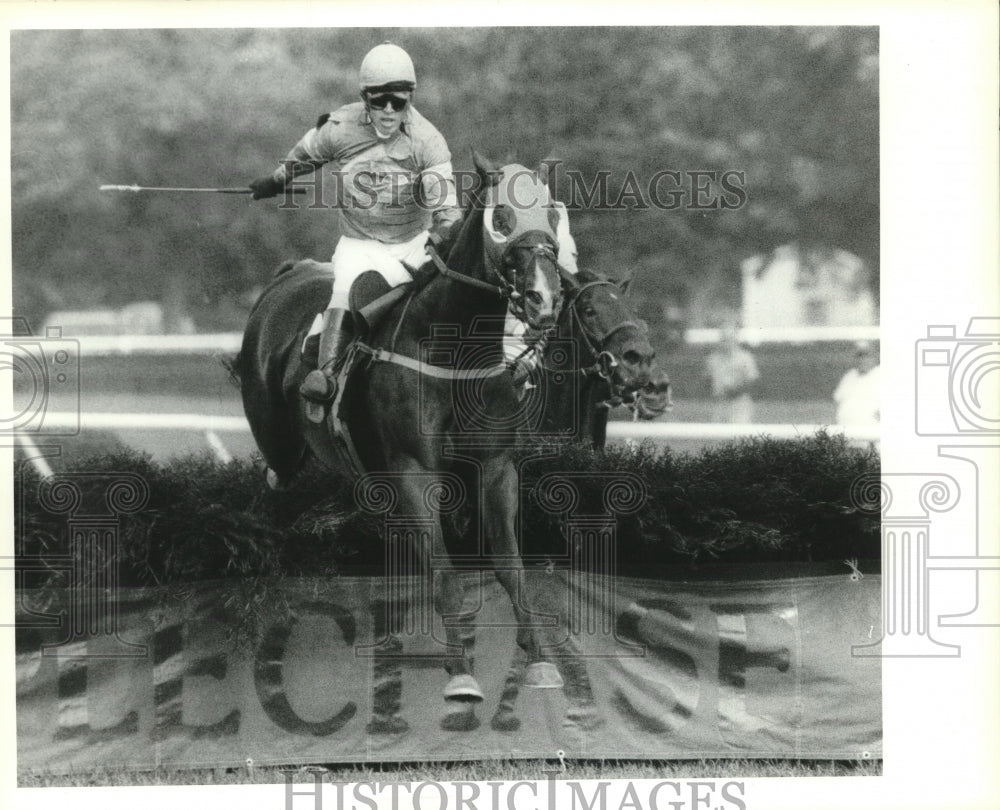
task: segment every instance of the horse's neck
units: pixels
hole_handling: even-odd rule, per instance
[[[590,441],[603,448],[607,418],[607,409],[599,406],[606,397],[603,380],[590,375],[581,378],[580,369],[594,362],[590,348],[578,327],[574,327],[572,315],[568,306],[565,311],[566,319],[560,321],[560,334],[574,343],[575,366],[567,370],[553,370],[548,376],[549,391],[545,401],[546,414],[544,419],[546,431],[560,432],[571,426],[576,428],[574,439]],[[563,382],[555,382],[558,377]]]
[[[473,287],[439,275],[417,293],[407,310],[404,323],[399,331],[399,341],[395,350],[414,355],[422,347],[445,350],[455,348],[456,342],[463,347],[471,341],[480,346],[489,347],[494,351],[462,353],[475,358],[477,366],[500,361],[502,354],[503,323],[507,305],[505,300],[495,293]],[[464,360],[460,360],[458,366],[468,365]]]

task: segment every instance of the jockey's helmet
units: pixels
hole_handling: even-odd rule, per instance
[[[359,72],[359,83],[361,92],[386,92],[413,91],[416,86],[415,69],[410,56],[399,46],[386,42],[370,50],[363,60]]]

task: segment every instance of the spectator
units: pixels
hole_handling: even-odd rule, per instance
[[[880,421],[880,368],[871,346],[866,342],[855,344],[855,366],[842,377],[833,395],[836,408],[836,422],[842,425],[877,425]]]
[[[755,359],[749,351],[739,345],[736,328],[731,326],[723,330],[721,344],[707,358],[707,374],[710,383],[713,402],[712,421],[745,424],[753,422],[754,403],[752,393],[760,376]]]

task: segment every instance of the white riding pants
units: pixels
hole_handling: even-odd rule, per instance
[[[408,242],[389,244],[371,240],[364,240],[341,235],[332,258],[332,267],[334,274],[333,290],[328,308],[349,308],[349,295],[352,284],[364,272],[377,271],[391,287],[413,280],[403,263],[415,268],[423,264],[428,258],[425,247],[428,239],[428,231],[423,231]]]

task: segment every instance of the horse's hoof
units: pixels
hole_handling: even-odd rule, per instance
[[[440,727],[444,730],[466,732],[476,730],[480,725],[480,721],[476,716],[471,706],[469,709],[454,712],[446,715],[440,722]]]
[[[484,697],[477,682],[473,676],[468,674],[461,674],[452,677],[444,689],[444,696],[446,700],[465,702],[477,702],[482,701]]]
[[[521,725],[520,719],[516,717],[512,711],[500,709],[494,715],[491,721],[491,728],[496,731],[507,732],[517,731]]]
[[[563,680],[557,668],[554,664],[547,662],[537,662],[527,666],[524,675],[524,686],[534,688],[561,688],[564,684]]]

